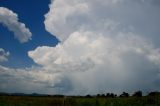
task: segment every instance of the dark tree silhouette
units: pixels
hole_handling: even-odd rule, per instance
[[[92,98],[92,96],[88,94],[89,95],[84,96],[87,98]]]
[[[97,97],[100,97],[102,95],[98,94],[97,93]]]
[[[105,94],[102,94],[101,97],[105,97]]]
[[[124,92],[119,96],[122,97],[129,97],[129,94],[125,92]]]
[[[147,95],[150,96],[156,96],[160,95],[160,92],[154,91],[155,92],[151,92]]]
[[[111,97],[112,98],[117,97],[117,95],[113,93],[108,93],[107,92],[106,97]]]
[[[138,91],[136,92],[131,96],[138,97],[142,97],[142,91]]]

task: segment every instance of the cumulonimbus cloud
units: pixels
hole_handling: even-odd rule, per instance
[[[7,27],[8,29],[14,33],[16,39],[17,39],[22,43],[26,42],[31,39],[32,34],[28,28],[26,28],[25,24],[20,22],[19,23],[18,15],[11,10],[8,10],[10,9],[4,7],[0,7],[0,23]]]
[[[149,37],[145,36],[145,31],[141,36],[141,32],[135,28],[140,24],[136,21],[141,21],[142,15],[147,15],[149,20],[153,16],[148,15],[147,10],[152,11],[154,7],[150,2],[144,2],[140,0],[136,1],[120,0],[84,0],[76,0],[78,1],[70,0],[52,0],[52,2],[50,5],[50,11],[44,16],[46,17],[45,22],[46,30],[58,38],[61,42],[55,47],[51,47],[43,46],[36,49],[28,53],[31,58],[38,64],[43,66],[46,70],[50,70],[53,74],[58,72],[69,80],[72,86],[71,92],[81,94],[105,92],[106,91],[115,92],[119,92],[125,90],[131,92],[135,90],[141,89],[145,91],[150,90],[156,90],[160,87],[157,84],[160,80],[159,76],[160,70],[159,66],[160,62],[160,49],[155,47],[155,45],[148,39]],[[58,83],[62,86],[65,90],[64,81]],[[137,7],[135,10],[131,7]],[[147,7],[148,4],[151,7]],[[140,10],[144,7],[144,10]],[[139,13],[137,17],[137,11]],[[133,17],[136,17],[134,20]],[[149,30],[152,32],[152,29]]]

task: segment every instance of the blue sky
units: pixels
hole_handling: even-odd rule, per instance
[[[28,42],[21,44],[18,40],[14,38],[13,34],[14,33],[10,31],[5,27],[1,24],[0,25],[0,48],[5,48],[5,50],[10,52],[9,61],[1,63],[2,64],[5,66],[17,68],[29,67],[35,64],[34,63],[29,57],[28,58],[27,52],[34,49],[38,46],[46,45],[47,46],[52,46],[56,45],[58,41],[56,38],[46,31],[45,32],[44,19],[44,15],[49,9],[48,4],[49,6],[50,0],[39,0],[38,3],[38,4],[32,0],[1,0],[0,2],[0,6],[3,7],[5,7],[9,9],[18,14],[19,20],[21,22],[25,23],[26,27],[28,27],[32,33],[32,40],[31,40]]]

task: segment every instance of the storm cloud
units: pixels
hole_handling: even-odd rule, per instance
[[[127,0],[79,0],[76,1],[72,0],[52,0],[52,3],[48,6],[50,6],[50,11],[45,15],[46,19],[45,22],[46,30],[58,38],[61,42],[55,47],[51,47],[43,46],[29,52],[29,56],[38,64],[43,66],[47,70],[49,70],[54,73],[59,73],[65,77],[69,79],[72,84],[73,88],[71,92],[77,94],[81,94],[105,92],[116,92],[118,93],[124,90],[130,92],[137,90],[149,91],[152,90],[158,90],[159,88],[158,84],[160,79],[159,77],[160,67],[160,50],[157,44],[159,36],[159,29],[160,24],[158,20],[160,16],[159,13],[159,8],[151,1],[147,1],[139,0],[135,1]]]

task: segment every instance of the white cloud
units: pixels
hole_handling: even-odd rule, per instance
[[[4,7],[0,7],[0,23],[7,27],[10,31],[14,32],[15,38],[17,39],[22,43],[26,42],[31,39],[32,34],[28,28],[26,28],[25,24],[20,22],[19,23],[18,15],[11,10],[8,9]]]
[[[0,49],[0,62],[3,62],[8,61],[8,56],[11,54],[9,52],[5,52],[5,50],[1,48]]]
[[[61,42],[55,47],[39,47],[33,51],[29,51],[29,56],[38,64],[42,65],[46,69],[50,70],[55,69],[51,72],[57,71],[68,78],[73,85],[72,85],[74,89],[73,92],[78,93],[96,93],[108,91],[118,92],[122,92],[124,90],[131,92],[135,90],[141,89],[145,91],[160,89],[156,82],[159,82],[160,62],[160,49],[151,42],[156,42],[158,37],[156,33],[160,33],[157,29],[160,24],[156,17],[160,17],[158,14],[158,8],[151,4],[151,2],[147,2],[139,0],[135,1],[121,0],[76,0],[78,1],[70,0],[52,0],[52,2],[50,5],[50,11],[45,15],[46,19],[45,22],[46,30],[58,38]],[[149,35],[152,33],[153,35]]]
[[[43,70],[43,68],[35,67],[23,69],[18,69],[8,68],[0,65],[0,86],[0,91],[9,92],[16,92],[33,93],[37,92],[42,93],[54,93],[53,88],[52,90],[53,83],[55,84],[59,82],[58,78],[60,78],[58,74],[51,74],[47,71]]]
[[[159,9],[159,8],[153,4],[155,4],[155,0],[148,0],[144,1],[140,0],[91,0],[75,0],[77,1],[71,0],[51,0],[52,2],[50,5],[50,11],[45,15],[46,19],[44,23],[45,23],[46,29],[48,31],[53,35],[57,37],[59,40],[63,41],[67,39],[69,35],[75,31],[75,30],[79,31],[80,30],[91,30],[96,32],[98,31],[102,33],[106,33],[105,28],[110,28],[110,30],[113,30],[114,26],[110,27],[106,27],[109,23],[109,21],[111,25],[112,21],[116,23],[115,25],[120,24],[117,30],[122,31],[133,31],[137,33],[142,36],[146,37],[156,44],[156,46],[160,44],[159,43],[160,35],[159,37],[160,29],[159,31],[160,23],[159,18],[160,20]]]
[[[98,34],[100,35],[90,32],[76,32],[71,34],[67,40],[60,44],[55,47],[47,47],[45,46],[39,47],[33,51],[29,51],[29,56],[38,64],[42,65],[45,70],[50,70],[51,73],[58,73],[65,77],[72,83],[72,91],[69,93],[81,94],[105,92],[107,91],[120,93],[124,90],[131,92],[136,90],[141,89],[146,91],[152,89],[159,89],[159,86],[154,82],[159,81],[160,67],[159,68],[160,62],[160,54],[159,49],[155,49],[152,44],[151,44],[140,37],[131,33],[121,33],[117,35],[112,35],[116,37],[114,37]],[[64,85],[63,81],[58,84]],[[61,86],[65,88],[65,86]]]

